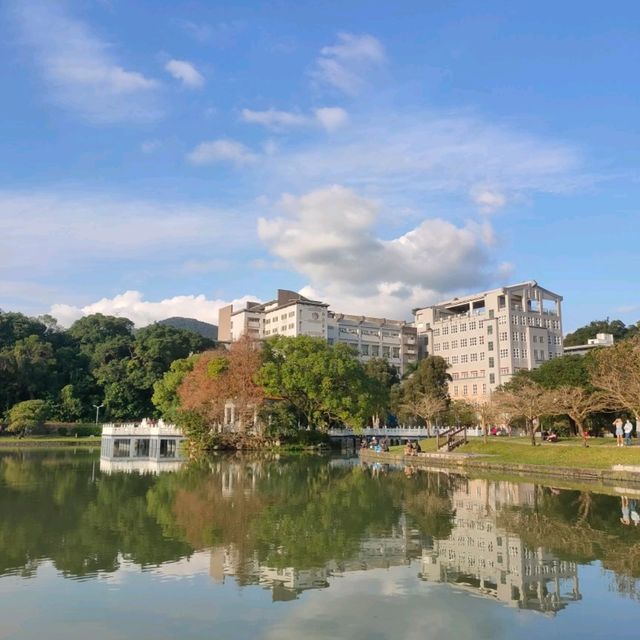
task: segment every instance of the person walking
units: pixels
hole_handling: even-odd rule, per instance
[[[624,446],[632,446],[632,439],[633,425],[629,419],[627,419],[623,427],[624,435]]]
[[[618,417],[614,420],[613,424],[615,428],[615,434],[618,448],[623,446],[623,423],[622,419]]]

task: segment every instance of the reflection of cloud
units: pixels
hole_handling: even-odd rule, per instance
[[[265,634],[265,640],[279,640],[283,638],[345,639],[356,638],[401,638],[405,640],[423,640],[427,638],[455,638],[460,640],[484,638],[508,638],[506,625],[499,619],[502,614],[492,603],[472,598],[465,594],[455,594],[447,588],[440,588],[418,582],[414,574],[416,566],[344,574],[340,580],[334,580],[329,589],[306,593],[291,609],[283,609],[284,617],[272,625]],[[460,613],[464,607],[464,616]]]

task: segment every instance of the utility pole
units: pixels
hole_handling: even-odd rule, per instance
[[[104,407],[104,404],[99,404],[101,405],[93,405],[93,406],[96,410],[96,414],[95,425],[98,426],[99,417],[99,413],[100,409]]]

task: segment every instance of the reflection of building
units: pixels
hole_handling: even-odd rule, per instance
[[[337,313],[328,310],[328,304],[309,299],[295,292],[280,289],[277,294],[277,299],[265,303],[249,302],[243,308],[234,310],[232,304],[219,310],[219,340],[228,342],[237,340],[244,334],[256,339],[263,339],[274,335],[295,336],[303,335],[326,339],[331,345],[340,342],[352,345],[364,362],[373,357],[384,357],[403,374],[407,364],[417,361],[416,329],[405,321]]]
[[[102,431],[100,469],[107,473],[119,471],[146,473],[157,473],[161,471],[173,471],[180,467],[182,463],[180,452],[180,445],[185,438],[175,425],[166,424],[162,421],[149,421],[145,419],[141,423],[117,424],[104,424]]]
[[[242,578],[246,583],[257,584],[271,590],[273,601],[293,600],[304,590],[328,588],[332,578],[351,572],[393,567],[394,566],[409,565],[412,559],[420,557],[422,546],[422,540],[416,530],[408,529],[403,516],[388,536],[365,538],[353,558],[343,562],[329,561],[325,566],[302,569],[291,567],[272,567],[260,562],[256,554],[247,559],[241,559],[240,554],[234,545],[212,548],[210,563],[210,576],[217,582],[224,582],[226,577]]]
[[[455,512],[454,528],[447,540],[434,540],[432,548],[423,550],[421,576],[423,580],[453,584],[460,588],[494,598],[515,607],[553,613],[565,607],[568,602],[580,599],[576,563],[560,561],[541,548],[530,549],[516,536],[497,526],[497,514],[499,509],[510,506],[527,506],[533,503],[535,487],[529,484],[497,483],[484,480],[471,480],[453,492]]]

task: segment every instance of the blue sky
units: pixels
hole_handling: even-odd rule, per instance
[[[637,71],[640,55],[640,7],[635,2],[444,2],[246,2],[83,0],[8,0],[0,5],[0,67],[4,83],[0,115],[0,308],[36,314],[52,311],[64,324],[93,310],[126,315],[141,324],[171,315],[185,315],[215,322],[219,305],[244,298],[270,299],[279,286],[322,298],[338,311],[409,319],[411,308],[459,293],[533,278],[565,297],[565,330],[608,315],[633,323],[640,318],[640,287],[636,263],[640,237],[638,151],[640,144]]]

